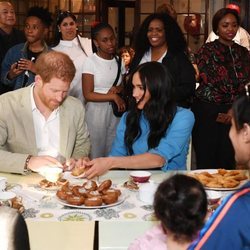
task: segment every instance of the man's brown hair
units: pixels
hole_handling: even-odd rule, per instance
[[[37,74],[41,76],[41,77],[44,82],[48,82],[54,77],[58,78],[64,81],[71,82],[73,79],[75,75],[76,70],[72,60],[71,60],[69,56],[61,52],[53,51],[47,51],[49,52],[42,53],[38,58],[35,64],[36,66]]]

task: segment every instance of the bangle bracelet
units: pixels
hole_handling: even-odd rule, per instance
[[[28,155],[28,157],[26,159],[24,167],[24,172],[26,173],[31,171],[28,167],[29,162],[32,156],[33,155]]]

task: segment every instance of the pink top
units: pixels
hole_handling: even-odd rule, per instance
[[[128,249],[129,250],[144,250],[148,249],[153,250],[166,250],[167,248],[166,241],[166,237],[167,237],[162,228],[160,224],[157,225],[147,231],[146,232],[145,234],[138,238],[133,241],[130,245]]]

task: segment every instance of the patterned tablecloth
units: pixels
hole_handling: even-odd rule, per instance
[[[9,185],[9,190],[17,194],[17,196],[22,197],[22,201],[25,208],[23,215],[27,220],[42,221],[120,221],[155,221],[156,219],[153,212],[153,208],[152,204],[148,204],[140,201],[138,191],[131,191],[123,187],[123,183],[129,179],[129,171],[124,170],[124,171],[113,170],[110,171],[99,179],[99,183],[107,179],[111,179],[114,187],[120,189],[122,193],[119,204],[109,207],[104,207],[95,209],[83,208],[77,208],[66,206],[60,203],[56,196],[56,190],[45,190],[39,187],[39,182],[44,178],[39,175],[34,173],[28,176],[24,176],[7,174],[0,174],[0,176],[4,176],[7,177]],[[151,171],[152,175],[150,180],[156,183],[160,183],[164,179],[177,172],[171,172],[165,173],[161,171]],[[78,184],[84,181],[69,178],[69,182]],[[229,193],[227,192],[223,192],[223,197]]]
[[[138,191],[131,191],[123,187],[123,183],[129,178],[129,171],[111,171],[106,175],[101,177],[99,181],[100,182],[107,179],[111,179],[115,187],[120,189],[122,193],[119,204],[113,206],[94,209],[80,208],[74,208],[62,205],[56,196],[56,190],[44,190],[38,185],[42,177],[37,174],[31,174],[34,176],[20,176],[16,175],[14,179],[10,174],[4,174],[8,179],[9,187],[8,189],[16,194],[17,196],[22,197],[22,201],[25,208],[23,215],[27,220],[46,221],[91,221],[95,220],[102,221],[108,220],[109,221],[153,221],[157,219],[154,216],[152,204],[148,204],[140,201]],[[151,180],[159,183],[163,178],[170,175],[159,171],[152,171]],[[78,183],[80,181],[71,179],[70,182]]]

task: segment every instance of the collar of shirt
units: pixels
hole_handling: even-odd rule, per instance
[[[70,41],[66,40],[60,40],[60,44],[66,47],[69,47],[78,46],[78,42],[76,36],[74,39]]]
[[[145,53],[140,63],[141,64],[145,62],[150,62],[152,61],[151,58],[152,51],[150,46],[150,49],[146,52]],[[158,59],[158,63],[159,62],[161,63],[163,59],[166,55],[167,53],[167,49],[162,56]]]

